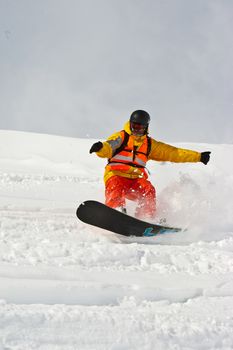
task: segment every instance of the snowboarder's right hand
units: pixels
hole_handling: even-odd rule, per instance
[[[99,141],[95,143],[94,143],[90,149],[89,153],[97,152],[100,151],[103,146],[103,143]]]
[[[201,155],[201,159],[200,160],[203,164],[207,165],[208,161],[209,163],[210,157],[210,153],[212,152],[202,152]]]

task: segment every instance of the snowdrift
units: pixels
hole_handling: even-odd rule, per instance
[[[156,349],[233,349],[232,329],[233,325],[233,184],[232,145],[188,144],[182,143],[173,145],[200,151],[212,151],[209,165],[197,164],[148,163],[151,180],[157,189],[158,211],[156,220],[166,219],[168,224],[187,228],[185,232],[152,238],[133,238],[125,239],[106,231],[91,227],[78,221],[75,215],[76,208],[85,199],[104,201],[103,171],[106,161],[89,154],[89,148],[95,140],[70,138],[10,131],[0,131],[0,319],[0,349]],[[134,205],[129,202],[128,207],[133,215]]]

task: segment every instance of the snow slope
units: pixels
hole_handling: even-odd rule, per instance
[[[232,163],[233,145],[177,144],[181,146],[201,151],[212,150],[211,160],[207,167],[202,164],[174,164],[149,162],[152,183],[157,187],[158,207],[157,220],[165,218],[169,224],[188,228],[185,232],[152,238],[122,238],[109,232],[88,226],[77,220],[75,216],[76,207],[85,199],[104,200],[103,171],[105,160],[89,155],[88,151],[94,140],[77,139],[0,130],[0,350],[19,349],[55,350],[60,349],[108,349],[115,350],[138,349],[233,349],[233,167]],[[129,211],[133,214],[134,204],[128,203]]]

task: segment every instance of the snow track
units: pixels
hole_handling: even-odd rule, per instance
[[[171,303],[184,303],[189,300],[202,297],[206,299],[221,296],[233,297],[233,265],[233,238],[210,243],[201,242],[184,245],[160,245],[155,237],[148,240],[133,238],[126,240],[101,230],[88,227],[76,220],[75,213],[70,209],[55,209],[31,208],[30,210],[10,209],[1,209],[1,240],[0,247],[2,264],[0,268],[0,292],[1,298],[15,304],[58,304],[92,306],[119,306],[126,300],[132,300],[136,303],[165,301]]]
[[[146,302],[138,305],[132,297],[123,301],[119,306],[108,307],[94,306],[90,307],[78,306],[56,305],[51,306],[43,305],[12,305],[2,304],[0,314],[0,326],[2,330],[2,340],[0,344],[0,349],[37,349],[41,350],[60,349],[94,349],[98,350],[107,349],[117,350],[128,349],[199,349],[220,349],[231,350],[233,345],[232,336],[229,331],[233,326],[232,314],[228,306],[231,302],[231,298],[214,298],[210,299],[202,298],[191,300],[184,304],[177,303],[169,304],[165,302],[154,303]],[[9,333],[9,325],[12,325],[13,332]],[[224,320],[221,316],[224,312]]]
[[[212,191],[213,187],[220,188],[221,171],[220,152],[222,147],[228,155],[232,152],[232,146],[213,146],[216,152],[215,166],[204,167],[195,172],[194,165],[186,167],[186,175],[180,173],[182,165],[176,165],[177,171],[169,165],[158,168],[156,181],[152,173],[152,181],[158,184],[157,190],[159,199],[158,218],[165,216],[172,222],[189,226],[186,232],[149,238],[125,238],[84,224],[76,219],[75,213],[77,205],[85,199],[103,200],[102,166],[92,157],[88,158],[88,141],[76,140],[38,135],[3,132],[2,140],[14,146],[9,156],[0,148],[0,310],[0,350],[20,349],[41,349],[45,350],[66,349],[149,349],[233,349],[233,221],[232,214],[233,182],[231,168],[224,168],[225,187],[215,197]],[[70,158],[70,143],[85,154],[78,159]],[[29,154],[26,144],[30,145],[31,139],[40,141],[37,149],[34,142]],[[225,223],[219,223],[219,217],[225,213]],[[226,208],[222,207],[225,199]],[[23,140],[24,148],[20,149]]]

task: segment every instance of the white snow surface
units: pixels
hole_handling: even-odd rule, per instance
[[[138,349],[187,349],[233,349],[233,145],[187,144],[180,143],[175,145],[200,151],[212,151],[211,160],[207,166],[200,164],[182,164],[149,162],[150,178],[157,190],[158,209],[156,221],[166,218],[167,224],[183,227],[186,231],[149,238],[125,238],[80,222],[75,215],[77,206],[83,201],[89,199],[104,201],[103,173],[106,160],[89,154],[89,148],[95,140],[71,138],[0,130],[0,350],[32,350],[107,349],[115,350]],[[128,209],[132,215],[135,204],[128,202]]]

